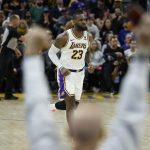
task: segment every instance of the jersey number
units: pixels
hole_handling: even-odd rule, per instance
[[[73,50],[73,54],[71,58],[74,59],[79,59],[77,60],[82,59],[83,51],[81,50]]]

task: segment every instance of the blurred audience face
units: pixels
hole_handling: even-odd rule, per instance
[[[112,28],[111,27],[111,20],[110,19],[106,19],[105,23],[105,27],[108,29]]]
[[[90,26],[94,23],[92,18],[88,18],[87,20],[87,24]]]
[[[116,36],[112,36],[114,37],[111,37],[110,41],[110,45],[112,49],[116,49],[118,46],[118,38]]]
[[[26,15],[26,20],[28,25],[31,25],[32,23],[32,17],[30,12],[27,12]]]
[[[132,35],[131,34],[127,34],[125,40],[126,44],[130,45],[129,44],[131,43],[132,39]]]
[[[128,22],[125,21],[123,24],[124,29],[128,29]]]
[[[105,134],[102,121],[101,122],[101,117],[100,115],[101,113],[98,107],[94,104],[84,103],[80,103],[80,104],[77,109],[76,109],[72,115],[71,120],[71,127],[69,132],[71,137],[74,141],[74,146],[73,150],[96,150],[99,141],[103,142],[102,141],[103,137],[104,139]]]
[[[109,42],[107,43],[110,43],[110,41],[113,36],[113,34],[108,34],[106,38],[108,39],[105,39]]]
[[[21,9],[26,9],[27,5],[27,3],[23,2],[21,2],[20,7],[21,5]]]
[[[104,25],[104,20],[99,20],[99,25],[98,23],[99,29],[102,29]]]
[[[122,12],[121,12],[120,8],[116,8],[115,10],[115,14],[118,18],[120,16]]]
[[[39,8],[40,7],[43,5],[43,0],[36,0],[36,4]]]
[[[96,40],[94,40],[91,44],[91,48],[90,51],[92,52],[96,52],[94,51],[98,50],[98,44]]]
[[[137,48],[137,42],[134,40],[132,40],[130,45],[131,49],[132,50],[136,50]]]

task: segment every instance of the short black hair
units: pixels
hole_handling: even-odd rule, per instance
[[[76,16],[79,15],[83,14],[83,11],[79,10],[77,10],[74,12],[73,13],[72,19],[76,19]]]

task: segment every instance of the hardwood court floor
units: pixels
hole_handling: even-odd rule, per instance
[[[22,94],[18,94],[16,95],[20,97],[20,99],[16,101],[0,101],[0,150],[29,150],[28,145],[26,131],[25,117],[24,112],[23,96]],[[84,94],[82,98],[83,100],[87,100],[98,104],[102,112],[102,115],[104,119],[104,123],[107,129],[109,135],[109,130],[111,126],[112,120],[115,114],[116,102],[116,97],[112,99],[106,94]],[[52,112],[54,121],[59,132],[62,143],[63,144],[67,147],[66,150],[70,149],[70,142],[67,136],[67,126],[65,116],[65,111],[55,111],[57,112]],[[142,140],[142,150],[149,150],[150,146],[150,110],[149,110],[145,125],[145,131],[144,136]],[[56,100],[58,98],[54,95],[52,99],[52,100]]]

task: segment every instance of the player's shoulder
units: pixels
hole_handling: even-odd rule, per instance
[[[56,39],[59,40],[67,40],[68,39],[68,35],[67,31],[64,31],[64,32],[58,35]]]
[[[55,44],[56,47],[61,48],[65,46],[68,41],[68,37],[69,38],[67,33],[65,30],[64,32],[60,34],[56,37]]]

